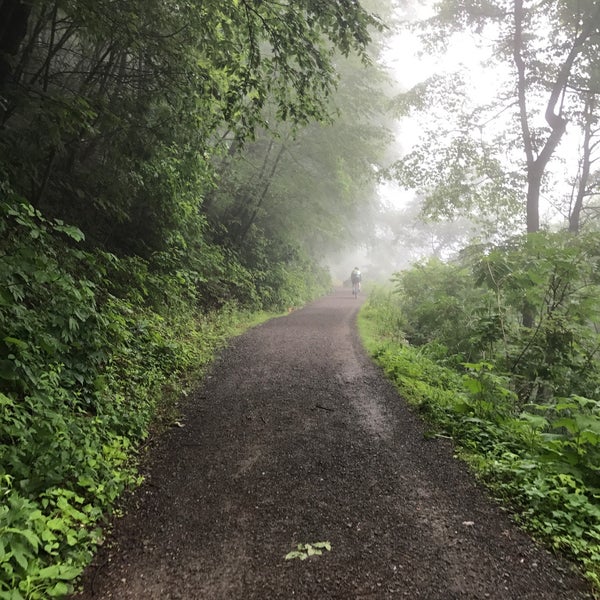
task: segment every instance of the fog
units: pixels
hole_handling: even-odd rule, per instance
[[[473,236],[477,228],[465,218],[452,223],[425,223],[420,214],[422,201],[417,191],[404,188],[391,178],[379,178],[375,185],[376,199],[369,218],[372,220],[372,233],[368,238],[359,240],[354,246],[328,254],[325,259],[335,284],[339,285],[348,280],[351,271],[356,265],[361,269],[365,281],[387,282],[395,272],[408,268],[415,263],[430,256],[448,259]],[[400,23],[388,36],[378,63],[389,75],[392,83],[391,99],[405,92],[436,72],[451,70],[463,55],[458,47],[454,47],[450,53],[441,57],[424,54],[417,35]],[[418,142],[423,126],[423,116],[398,117],[389,109],[387,125],[393,137],[387,143],[384,154],[384,168],[400,158]],[[430,2],[408,3],[397,9],[400,21],[404,22],[424,18],[431,13]]]
[[[377,201],[372,210],[372,234],[348,250],[333,252],[325,258],[335,280],[344,281],[354,266],[360,266],[367,280],[386,280],[393,273],[429,256],[448,259],[471,241],[492,241],[525,231],[524,199],[526,193],[525,154],[513,94],[516,76],[510,59],[497,59],[494,40],[504,35],[491,20],[476,33],[462,32],[454,35],[443,53],[427,53],[416,32],[400,25],[388,38],[379,62],[393,79],[392,100],[433,75],[446,76],[457,85],[460,80],[467,91],[456,111],[457,118],[467,115],[480,123],[468,134],[480,138],[475,141],[494,149],[495,157],[508,183],[507,194],[515,194],[512,207],[507,195],[504,199],[500,188],[491,191],[508,204],[500,209],[492,203],[486,207],[475,207],[454,215],[448,214],[438,222],[429,218],[426,223],[421,213],[424,192],[409,189],[392,180],[381,179],[375,186]],[[575,92],[564,93],[563,100],[569,124],[545,171],[545,184],[540,193],[538,208],[541,226],[552,229],[564,227],[570,212],[579,171],[583,134],[576,117],[580,99]],[[451,131],[448,108],[433,102],[425,111],[406,114],[390,112],[387,124],[393,138],[386,142],[385,167],[404,157],[430,134],[430,141],[447,127]],[[527,99],[538,154],[549,133],[545,112],[550,82],[545,87],[527,89]],[[536,33],[538,40],[532,48],[546,61],[560,61],[559,53],[552,59],[545,55],[544,45],[550,41],[550,23],[546,15],[540,15]],[[404,4],[399,17],[408,22],[432,15],[431,2]],[[462,185],[473,188],[482,183],[483,178],[469,180],[467,168]],[[430,148],[431,155],[444,146],[445,140],[440,136],[439,144]],[[426,188],[430,182],[424,180],[421,187]],[[456,128],[465,126],[457,119]],[[536,67],[531,65],[527,67],[532,73]],[[486,63],[495,58],[492,67]]]

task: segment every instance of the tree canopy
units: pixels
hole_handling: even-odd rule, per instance
[[[13,189],[45,213],[79,225],[92,243],[121,251],[146,254],[165,245],[166,231],[178,229],[186,214],[185,200],[199,205],[210,189],[212,158],[235,141],[238,146],[253,136],[257,126],[267,126],[265,105],[275,120],[285,120],[296,126],[328,117],[328,99],[338,79],[333,62],[334,49],[344,54],[354,51],[367,60],[366,48],[370,38],[369,30],[381,23],[353,0],[284,2],[146,2],[123,0],[116,2],[40,0],[29,3],[3,0],[1,10],[7,17],[0,44],[5,49],[0,77],[0,156],[3,176]]]
[[[460,140],[463,159],[459,158],[457,150],[445,155],[437,154],[437,165],[454,174],[445,181],[458,180],[464,184],[463,190],[447,190],[431,180],[427,197],[439,211],[443,203],[460,211],[472,210],[473,203],[468,199],[475,189],[484,191],[491,186],[491,193],[475,199],[479,208],[487,206],[514,206],[515,193],[520,199],[526,231],[533,232],[540,228],[540,196],[551,183],[548,170],[555,165],[556,152],[564,138],[567,127],[584,129],[592,123],[596,104],[589,99],[595,95],[598,51],[600,42],[598,5],[594,2],[541,4],[512,0],[477,3],[449,0],[437,3],[435,15],[420,24],[430,46],[445,47],[455,35],[467,36],[486,56],[484,68],[496,70],[498,86],[485,105],[479,100],[461,102],[460,97],[473,99],[477,81],[471,80],[463,90],[451,89],[444,99],[447,112],[457,127],[452,138]],[[437,78],[412,91],[406,98],[412,106],[431,107],[432,99],[448,89],[448,80]],[[576,165],[571,177],[581,182],[582,189],[588,189],[589,170]],[[573,228],[577,228],[583,195],[579,203],[571,202],[571,210],[578,211],[570,219]],[[400,161],[396,170],[400,180],[404,177],[406,161]],[[441,124],[438,134],[443,139],[448,132]],[[422,144],[425,151],[432,148],[432,139]],[[522,178],[525,190],[520,191]]]

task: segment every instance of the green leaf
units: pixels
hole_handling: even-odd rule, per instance
[[[562,427],[568,430],[571,434],[575,434],[579,428],[576,420],[572,418],[563,417],[565,418],[560,418],[552,421],[551,425],[554,429]]]
[[[20,530],[18,533],[24,537],[36,551],[40,542],[40,538],[36,534],[29,530]]]
[[[12,337],[8,336],[3,339],[3,340],[7,345],[11,345],[16,346],[21,349],[24,349],[28,347],[27,343],[19,339]]]
[[[583,430],[579,435],[579,439],[581,443],[587,443],[591,445],[596,447],[600,447],[600,436],[598,433],[588,430]]]
[[[55,517],[47,521],[46,526],[51,530],[58,531],[62,531],[65,529],[66,525],[65,520],[59,517]]]
[[[13,400],[2,393],[0,391],[0,406],[11,406],[11,408],[15,404]]]
[[[571,410],[579,408],[577,404],[572,402],[567,401],[565,402],[560,402],[556,404],[554,408],[558,411],[567,410]]]
[[[85,236],[83,232],[78,228],[73,226],[64,225],[57,223],[53,226],[55,230],[63,233],[70,237],[74,240],[78,242],[84,240]]]
[[[68,585],[63,582],[57,582],[55,585],[47,590],[47,594],[51,597],[63,597],[69,593],[70,589]]]
[[[285,557],[285,560],[291,560],[297,558],[301,560],[305,560],[307,558],[307,554],[304,552],[299,551],[295,550],[297,551],[292,551],[288,553]]]
[[[588,430],[598,434],[600,434],[600,417],[595,415],[578,414],[575,418],[577,425],[580,430]]]
[[[82,568],[66,565],[51,565],[40,570],[38,574],[38,579],[52,579],[71,580],[77,577],[82,572]]]
[[[464,387],[473,394],[480,394],[483,390],[483,386],[481,381],[477,379],[470,377],[465,377],[463,380]]]
[[[13,544],[11,550],[13,556],[16,560],[20,567],[21,566],[23,570],[27,570],[29,562],[22,548],[19,546]]]
[[[310,543],[301,543],[297,545],[297,550],[292,551],[286,555],[285,560],[297,558],[301,560],[305,560],[310,556],[318,556],[322,555],[322,550],[325,549],[329,551],[331,550],[331,544],[327,540],[322,542]]]
[[[313,547],[318,548],[326,549],[327,551],[331,551],[331,543],[328,541],[325,541],[321,542],[317,542],[312,544]]]
[[[519,417],[521,420],[525,421],[534,429],[543,429],[548,426],[548,421],[545,417],[525,412],[522,412]]]

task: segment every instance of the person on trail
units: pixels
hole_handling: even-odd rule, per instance
[[[356,291],[360,291],[360,285],[362,277],[361,273],[358,267],[356,267],[352,270],[350,278],[352,283],[353,291],[356,289]]]

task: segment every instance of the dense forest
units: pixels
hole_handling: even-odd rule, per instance
[[[378,0],[231,0],[0,0],[0,599],[64,597],[102,539],[102,523],[124,491],[138,483],[135,461],[149,436],[176,420],[176,402],[195,385],[217,349],[233,334],[256,321],[300,305],[332,288],[325,255],[366,245],[372,273],[385,274],[384,265],[423,259],[393,276],[392,289],[375,288],[363,313],[363,328],[373,352],[403,393],[435,424],[432,435],[452,436],[462,453],[524,525],[555,548],[580,561],[589,578],[600,586],[600,363],[600,243],[597,191],[600,6],[595,0],[534,4],[516,0],[434,2],[424,13],[407,3]],[[447,56],[458,40],[481,58],[478,74],[467,66],[424,75],[401,94],[381,59],[393,35],[416,36],[429,56]],[[383,206],[378,195],[383,181],[415,193],[405,205]],[[396,139],[396,120],[416,119],[420,134],[413,144]],[[485,98],[480,83],[492,72],[493,85]],[[407,28],[398,34],[402,14]]]
[[[66,594],[103,536],[98,524],[125,489],[136,484],[135,457],[148,433],[175,418],[171,404],[196,381],[214,352],[227,337],[260,317],[262,311],[285,311],[329,290],[332,280],[320,257],[345,243],[350,231],[363,236],[375,204],[373,169],[384,149],[386,75],[375,65],[386,14],[374,15],[353,0],[274,2],[253,1],[0,0],[0,405],[0,598],[55,598]]]

